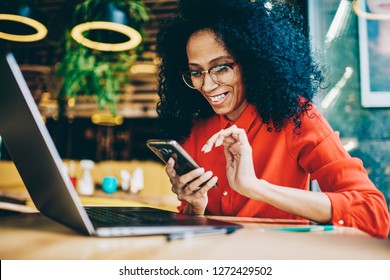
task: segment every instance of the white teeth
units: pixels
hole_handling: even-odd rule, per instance
[[[211,100],[211,101],[216,102],[218,102],[222,100],[226,95],[227,94],[221,94],[221,95],[209,97]]]

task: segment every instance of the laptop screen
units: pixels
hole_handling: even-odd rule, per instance
[[[144,213],[141,224],[123,223],[116,224],[112,222],[110,226],[97,227],[100,221],[88,217],[86,210],[82,205],[68,175],[63,168],[63,163],[52,140],[19,68],[12,54],[0,57],[0,69],[1,73],[0,80],[1,87],[0,92],[0,134],[36,207],[45,215],[71,228],[88,235],[110,236],[164,234],[210,229],[218,229],[225,228],[229,233],[242,226],[236,224],[170,212],[169,217],[173,217],[174,221],[170,219],[166,222],[162,222],[163,210],[150,207],[145,207],[139,210]],[[138,209],[130,208],[116,209],[120,216],[132,214]],[[151,211],[156,212],[158,216],[153,215],[155,223],[144,223],[145,216],[150,216]],[[125,220],[131,220],[128,216]],[[88,208],[89,212],[94,209]]]
[[[68,176],[63,168],[62,162],[28,87],[13,55],[9,53],[0,57],[0,82],[1,86],[0,93],[0,135],[35,205],[43,214],[75,229],[89,234],[94,231],[92,225],[87,216],[72,185]]]

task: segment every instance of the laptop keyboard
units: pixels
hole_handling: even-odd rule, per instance
[[[144,210],[140,209],[136,211],[132,208],[116,207],[85,207],[87,213],[93,223],[97,223],[99,226],[133,226],[156,225],[167,224],[177,221],[175,213],[173,213],[166,211],[158,211]]]

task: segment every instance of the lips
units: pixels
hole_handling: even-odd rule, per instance
[[[219,102],[223,100],[227,95],[227,93],[225,93],[221,94],[207,97],[213,102]]]

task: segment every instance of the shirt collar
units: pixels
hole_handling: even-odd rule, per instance
[[[235,124],[237,127],[245,129],[245,131],[248,131],[251,125],[258,115],[255,106],[252,104],[248,104],[248,105],[238,118],[236,121],[231,121],[226,118],[226,116],[222,115],[218,116],[220,117],[220,128],[223,129],[227,128]]]

